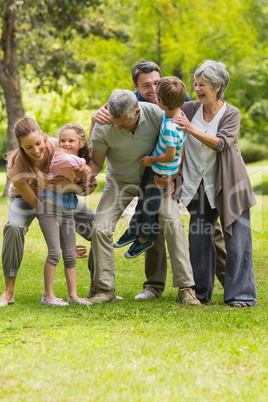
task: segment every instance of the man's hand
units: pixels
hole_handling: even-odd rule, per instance
[[[76,248],[76,258],[80,259],[85,258],[89,257],[88,256],[87,252],[87,248],[85,246],[81,245],[77,245]]]
[[[69,179],[68,180],[65,176],[59,175],[57,177],[50,180],[49,180],[48,184],[48,188],[55,192],[61,193],[70,192],[70,186],[73,186]]]
[[[160,177],[156,175],[154,177],[154,182],[157,186],[158,187],[162,189],[165,188],[165,190],[164,197],[167,198],[171,196],[174,192],[175,188],[174,181],[173,181],[171,176],[162,175],[161,177]]]
[[[146,167],[150,167],[154,164],[153,163],[150,156],[146,156],[142,158],[141,158],[140,162],[142,163],[140,164]]]
[[[175,185],[174,181],[170,181],[172,182],[169,182],[165,190],[164,197],[167,198],[168,198],[174,194],[175,190]]]
[[[107,103],[99,109],[93,114],[92,119],[93,123],[97,122],[101,124],[112,124],[110,117],[110,116],[107,109],[108,105],[108,103]]]
[[[98,186],[96,178],[92,178],[91,177],[89,186],[86,187],[83,192],[78,195],[82,196],[86,196],[91,194],[96,188]]]
[[[87,165],[80,165],[82,166],[74,167],[72,169],[76,175],[78,177],[84,181],[89,180],[90,180],[91,176],[91,170],[89,166]]]

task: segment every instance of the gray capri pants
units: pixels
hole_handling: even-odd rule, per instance
[[[10,199],[10,203],[8,220],[4,228],[3,235],[2,258],[2,263],[4,276],[9,277],[16,277],[22,261],[25,241],[25,237],[30,225],[36,216],[35,212],[25,200],[20,196],[15,196]],[[93,210],[80,200],[79,199],[76,207],[73,211],[76,232],[87,240],[91,240],[92,224],[93,226],[95,214]]]
[[[43,233],[48,249],[47,261],[56,266],[58,265],[61,257],[61,248],[65,268],[74,268],[76,264],[76,243],[75,226],[72,209],[66,209],[60,206],[44,201],[39,216],[39,224]]]

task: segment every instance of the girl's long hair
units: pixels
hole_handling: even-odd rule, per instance
[[[87,165],[89,163],[90,159],[90,148],[87,137],[85,131],[81,126],[76,123],[68,123],[59,129],[58,133],[59,139],[60,141],[60,136],[62,132],[68,129],[73,129],[76,133],[79,138],[79,142],[84,142],[85,145],[81,148],[79,149],[78,154],[79,157],[83,157],[86,161]]]

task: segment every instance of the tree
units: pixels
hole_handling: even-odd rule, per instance
[[[24,114],[21,96],[20,83],[31,82],[37,92],[48,93],[55,91],[61,96],[65,113],[59,112],[59,119],[55,118],[55,125],[59,123],[61,116],[68,117],[69,105],[80,110],[96,109],[107,100],[110,92],[116,88],[132,88],[130,71],[138,61],[145,59],[153,60],[160,65],[163,75],[177,75],[185,81],[188,90],[194,99],[193,82],[193,72],[206,59],[222,60],[230,73],[230,83],[225,96],[226,100],[241,109],[243,116],[241,133],[257,134],[267,137],[266,120],[267,68],[267,0],[192,0],[77,0],[0,0],[0,28],[1,32],[0,71],[0,108],[5,99],[8,121],[8,138],[11,139],[11,130],[16,120]],[[38,117],[49,125],[49,118],[41,111]],[[11,149],[12,145],[9,139],[7,148]],[[262,135],[259,129],[261,123]]]
[[[0,61],[0,84],[3,90],[6,106],[8,118],[8,150],[12,149],[12,142],[11,137],[12,129],[16,121],[24,115],[24,112],[21,95],[19,73],[18,68],[17,45],[15,38],[16,32],[15,24],[16,18],[16,8],[12,2],[0,2],[2,13],[2,26],[1,47],[4,55]]]
[[[20,79],[21,75],[26,75],[36,82],[36,89],[46,91],[55,90],[60,92],[62,86],[61,79],[70,84],[75,84],[75,75],[94,69],[94,62],[88,61],[81,62],[79,59],[75,59],[73,50],[70,44],[76,34],[85,38],[91,35],[100,36],[104,39],[117,36],[123,38],[125,34],[116,27],[106,23],[103,19],[97,16],[97,9],[105,5],[105,0],[47,0],[0,0],[0,26],[2,30],[1,36],[0,71],[0,85],[3,90],[8,120],[8,150],[13,149],[12,138],[12,130],[16,121],[24,115],[24,111],[21,94]]]

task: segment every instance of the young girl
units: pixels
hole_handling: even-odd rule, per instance
[[[90,183],[84,182],[75,174],[73,169],[89,162],[89,155],[90,151],[85,132],[82,127],[75,123],[70,123],[61,128],[59,132],[59,145],[61,149],[56,150],[53,156],[49,169],[47,189],[43,195],[43,202],[41,211],[39,215],[39,223],[48,247],[48,255],[44,267],[44,278],[45,292],[41,300],[41,304],[59,306],[65,306],[71,303],[84,304],[91,304],[87,298],[79,298],[77,295],[76,272],[76,251],[75,224],[73,214],[73,210],[76,206],[78,201],[76,193],[81,193],[81,188],[80,183],[85,189]],[[61,255],[61,248],[63,257],[65,273],[69,295],[67,304],[64,300],[55,297],[53,291],[53,285],[56,268],[59,262]]]

